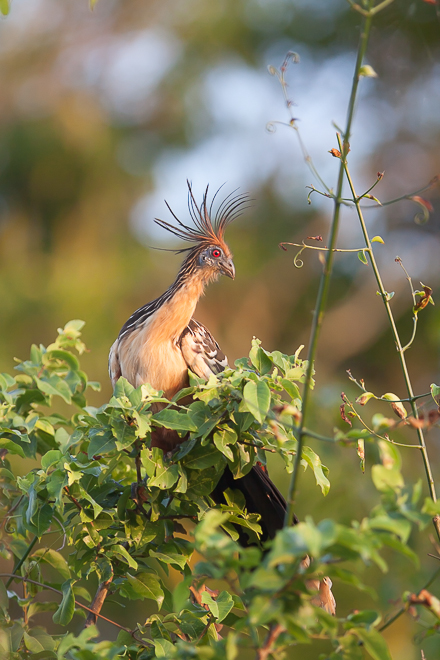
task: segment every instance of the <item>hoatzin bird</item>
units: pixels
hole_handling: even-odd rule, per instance
[[[207,328],[192,318],[198,301],[207,285],[222,275],[235,279],[235,269],[231,252],[224,239],[225,229],[242,211],[248,199],[247,195],[229,196],[220,204],[212,221],[212,208],[217,192],[208,208],[208,187],[205,192],[201,205],[197,205],[189,181],[188,208],[194,227],[188,226],[181,222],[166,203],[178,226],[159,219],[154,220],[158,225],[192,245],[178,251],[187,253],[174,282],[162,295],[135,311],[125,323],[111,348],[109,358],[109,372],[113,387],[122,375],[135,387],[148,383],[157,390],[162,390],[169,400],[180,390],[189,385],[188,370],[205,379],[224,370],[228,363],[226,357]],[[248,512],[260,514],[261,541],[273,538],[277,530],[283,526],[286,502],[262,466],[256,464],[247,475],[235,480],[227,466],[212,495],[216,503],[225,502],[223,492],[228,488],[239,489],[244,495]],[[182,440],[175,431],[163,429],[153,431],[151,445],[161,448],[165,452],[172,451]],[[240,543],[247,545],[247,536],[240,531]]]

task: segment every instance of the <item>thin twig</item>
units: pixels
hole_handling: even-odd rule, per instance
[[[368,232],[359,203],[355,203],[356,209],[366,246],[366,251],[368,251],[372,267],[386,311],[397,350],[407,391],[411,401],[410,403],[413,415],[415,419],[419,418],[417,406],[414,401],[414,395],[402,345],[391,308],[381,277],[375,258]],[[416,430],[423,460],[429,489],[433,502],[437,501],[435,486],[430,462],[422,428],[417,428]],[[354,200],[357,200],[357,196],[347,163],[347,158],[341,147],[341,162]],[[436,515],[433,519],[433,523],[440,540],[440,517]],[[340,135],[337,140],[342,148]]]
[[[39,586],[47,590],[49,590],[62,596],[64,595],[62,591],[57,589],[53,587],[31,579],[25,576],[21,576],[13,574],[7,573],[0,573],[0,577],[9,577],[13,579],[18,579],[24,582],[28,582],[35,585]],[[119,628],[131,634],[133,633],[133,631],[102,615],[98,613],[93,612],[93,610],[74,599],[75,605],[93,614]],[[9,582],[6,584],[9,585]]]

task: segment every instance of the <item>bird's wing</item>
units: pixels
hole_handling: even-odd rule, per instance
[[[108,364],[108,368],[110,377],[113,387],[115,387],[117,381],[121,375],[121,367],[119,359],[119,353],[118,349],[119,341],[118,338],[113,344],[110,350]]]
[[[188,325],[185,329],[180,337],[180,347],[184,358],[190,370],[200,377],[209,379],[210,375],[219,373],[225,369],[228,363],[226,357],[213,337],[206,327],[192,318]]]

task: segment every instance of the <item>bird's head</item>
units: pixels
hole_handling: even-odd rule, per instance
[[[210,245],[205,247],[199,252],[197,261],[200,268],[205,269],[207,273],[213,279],[222,274],[226,275],[232,279],[235,279],[235,269],[231,253],[227,245],[223,241],[223,245],[217,244]]]
[[[180,271],[189,274],[197,273],[205,283],[216,279],[223,274],[233,279],[235,278],[235,269],[231,252],[224,239],[225,227],[243,212],[249,200],[248,194],[234,195],[235,191],[226,197],[219,205],[212,220],[212,208],[219,191],[216,191],[208,207],[208,187],[206,188],[201,205],[196,204],[191,185],[188,181],[188,208],[194,226],[189,226],[181,222],[173,212],[167,202],[165,202],[177,223],[178,227],[156,217],[155,222],[162,227],[180,238],[193,244],[191,247],[178,250],[178,252],[188,252]]]

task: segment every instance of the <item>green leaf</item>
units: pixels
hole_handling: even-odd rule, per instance
[[[201,600],[202,604],[204,604],[208,606],[209,610],[217,620],[219,616],[219,609],[217,603],[213,598],[209,592],[205,590],[205,591],[202,592],[202,596]]]
[[[65,626],[70,622],[73,616],[75,608],[74,596],[72,588],[72,584],[74,580],[70,579],[63,583],[61,588],[63,595],[62,600],[56,612],[54,613],[53,618],[54,623]]]
[[[371,243],[376,242],[383,244],[385,244],[385,243],[382,237],[378,235],[376,236],[375,236],[371,239]]]
[[[90,433],[91,438],[88,449],[88,458],[91,459],[95,456],[105,454],[115,450],[116,448],[116,443],[113,435],[110,430],[98,429],[92,429]]]
[[[72,399],[70,390],[66,382],[57,375],[51,375],[53,376],[39,378],[35,376],[35,381],[39,389],[44,393],[48,395],[53,395],[60,396],[65,401],[70,404]]]
[[[403,543],[397,538],[388,534],[383,534],[380,538],[381,542],[391,548],[396,552],[398,552],[409,559],[418,569],[420,565],[420,561],[418,556],[407,544]]]
[[[252,341],[252,347],[250,352],[249,357],[252,363],[256,368],[260,374],[264,375],[270,373],[273,367],[273,362],[264,350],[260,347],[261,343],[258,339],[254,338]]]
[[[46,357],[53,359],[52,358],[64,361],[73,371],[77,371],[81,368],[78,360],[75,355],[68,351],[57,349],[52,349],[47,351]]]
[[[378,398],[371,392],[365,392],[359,396],[356,400],[356,404],[357,403],[363,406],[372,398]]]
[[[183,633],[195,641],[206,632],[206,628],[208,617],[208,613],[196,612],[186,610],[182,612],[180,619],[180,627]]]
[[[113,396],[118,399],[121,399],[122,397],[126,397],[129,399],[130,396],[135,389],[128,381],[125,377],[120,377],[117,382],[115,386]]]
[[[197,427],[188,414],[178,412],[177,410],[164,409],[152,416],[152,418],[157,424],[166,428],[183,432],[188,431],[197,431]]]
[[[187,576],[182,579],[173,590],[172,599],[173,597],[173,608],[176,613],[180,613],[183,608],[188,604],[190,597],[190,592],[189,588],[192,583],[192,576]]]
[[[391,518],[390,516],[380,515],[369,519],[368,524],[371,529],[375,529],[384,530],[393,533],[401,539],[403,543],[407,543],[411,530],[411,523],[407,520],[403,518]]]
[[[237,442],[238,436],[234,430],[226,427],[220,429],[214,434],[213,439],[214,444],[221,453],[226,456],[229,460],[233,461],[234,457],[233,453],[229,445],[233,445]]]
[[[160,552],[158,551],[150,550],[150,556],[158,559],[165,564],[177,565],[182,570],[184,569],[192,552],[192,550],[188,543],[186,546],[181,539],[179,545],[176,540],[172,542],[165,543],[160,546]]]
[[[214,414],[212,408],[203,401],[196,401],[189,406],[188,414],[190,418],[197,430],[197,436],[205,439],[217,424],[221,418],[221,413]]]
[[[432,397],[437,406],[439,406],[439,400],[435,398],[440,396],[440,386],[437,385],[433,383],[430,385],[430,389]]]
[[[25,631],[23,637],[25,645],[27,650],[34,654],[45,650],[40,641],[30,635]]]
[[[302,450],[302,457],[312,469],[314,473],[315,479],[317,484],[321,489],[324,496],[328,494],[330,487],[330,483],[326,475],[328,472],[328,468],[322,464],[320,459],[318,455],[308,446],[304,446]]]
[[[2,437],[0,437],[0,448],[4,449],[8,452],[12,454],[16,454],[25,459],[25,454],[21,446],[12,440]]]
[[[127,572],[127,579],[135,598],[137,597],[143,599],[147,598],[156,601],[158,605],[158,609],[160,610],[164,599],[164,593],[159,581],[155,576],[150,573],[143,573],[133,576]]]
[[[44,533],[48,530],[51,524],[53,516],[53,510],[51,504],[45,504],[39,508],[32,518],[32,522],[35,528],[35,533],[40,539]]]
[[[110,547],[111,552],[123,557],[131,568],[138,569],[138,564],[131,556],[125,548],[121,545],[114,545]]]
[[[363,610],[353,614],[349,614],[346,619],[355,626],[364,626],[369,629],[380,622],[382,616],[377,612],[373,610]]]
[[[113,434],[116,438],[116,448],[120,451],[131,446],[135,441],[137,437],[136,433],[137,429],[135,425],[129,423],[126,419],[121,416],[120,418],[112,419],[111,423]]]
[[[186,469],[203,470],[212,466],[216,466],[220,467],[226,462],[222,454],[218,451],[216,447],[211,444],[205,446],[199,445],[195,447],[193,451],[186,456],[183,461],[184,466]]]
[[[383,492],[390,489],[394,491],[401,489],[404,485],[403,477],[398,469],[394,468],[389,469],[383,465],[374,465],[372,468],[372,479],[376,489]]]
[[[217,618],[218,622],[222,622],[226,617],[234,606],[234,600],[232,596],[226,591],[222,591],[217,598],[216,601],[218,609],[218,616]]]
[[[97,518],[102,511],[103,511],[103,507],[97,503],[87,491],[86,489],[81,487],[81,495],[92,505],[94,514],[94,518]]]
[[[43,562],[48,564],[58,571],[59,574],[66,580],[70,578],[70,571],[66,559],[58,552],[52,549],[48,548],[38,548],[32,555],[32,559],[38,559]]]
[[[366,265],[368,265],[368,261],[366,255],[365,250],[360,250],[358,253],[358,257],[361,262]]]
[[[298,386],[293,382],[285,378],[281,378],[279,382],[281,383],[287,393],[288,393],[292,400],[296,401],[296,400],[301,398],[300,396],[300,392]]]
[[[3,16],[5,16],[9,14],[10,8],[9,0],[0,0],[0,11]]]
[[[48,468],[56,463],[61,459],[62,455],[59,450],[49,450],[41,459],[41,466],[46,472]]]
[[[368,77],[377,77],[377,73],[376,73],[371,65],[363,65],[362,67],[361,65],[359,72],[359,76]]]
[[[4,372],[0,374],[0,390],[4,391],[10,388],[11,387],[15,386],[16,382],[15,378]]]
[[[262,381],[255,382],[250,380],[245,386],[243,390],[243,401],[247,409],[255,418],[260,424],[262,424],[269,410],[271,399],[271,393],[267,384]]]
[[[157,467],[155,476],[149,479],[148,484],[149,487],[157,487],[163,490],[171,488],[178,480],[180,475],[179,471],[179,467],[176,463],[172,465],[165,465]]]
[[[374,660],[392,660],[389,650],[385,641],[378,631],[374,629],[368,630],[364,628],[355,628],[353,630],[363,643],[366,650],[373,659]]]
[[[172,643],[165,639],[161,638],[157,638],[152,640],[155,648],[155,652],[156,658],[170,658],[174,656],[175,647]]]

